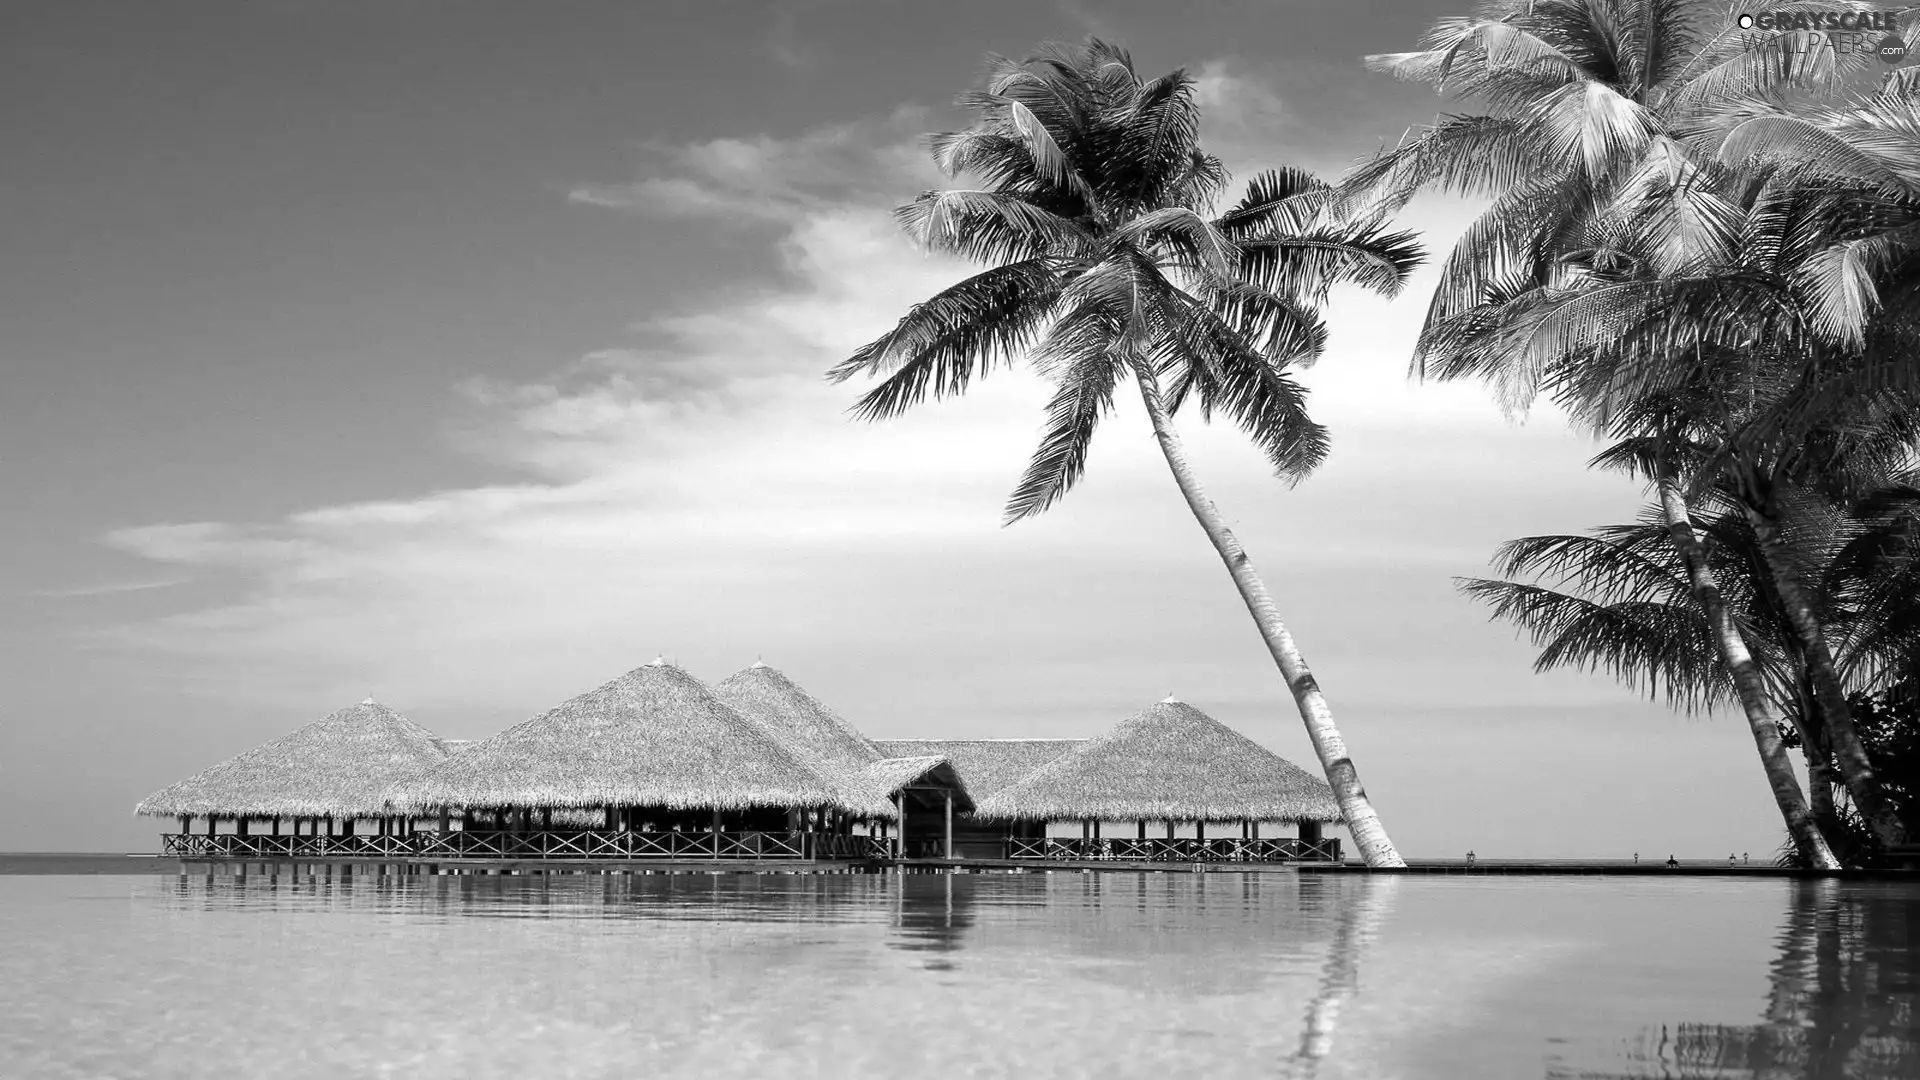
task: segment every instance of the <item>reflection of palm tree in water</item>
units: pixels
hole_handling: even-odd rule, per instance
[[[1777,1080],[1902,1080],[1920,1075],[1920,905],[1903,888],[1846,888],[1834,880],[1797,883],[1778,940],[1778,953],[1770,971],[1771,986],[1761,1024],[1749,1026],[1682,1024],[1644,1033],[1627,1046],[1623,1067],[1600,1070],[1549,1069],[1548,1080],[1619,1080],[1660,1077],[1664,1080],[1731,1080],[1750,1077]]]
[[[1330,902],[1340,907],[1318,991],[1306,1010],[1300,1047],[1289,1060],[1286,1076],[1311,1078],[1317,1071],[1319,1062],[1330,1054],[1339,1011],[1344,1002],[1358,991],[1358,971],[1362,953],[1377,936],[1390,911],[1401,880],[1393,875],[1337,880],[1301,874],[1300,900],[1303,913]]]

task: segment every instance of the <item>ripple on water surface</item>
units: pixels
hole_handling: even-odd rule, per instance
[[[0,1072],[23,1077],[490,1077],[1312,1076],[1321,1078],[1896,1077],[1920,1077],[1920,888],[1870,883],[1723,880],[1422,878],[1151,874],[425,877],[328,873],[0,877]]]

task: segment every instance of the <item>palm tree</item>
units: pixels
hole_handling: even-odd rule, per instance
[[[1883,844],[1903,844],[1905,827],[1883,794],[1855,727],[1829,643],[1791,537],[1825,504],[1843,504],[1909,464],[1920,423],[1920,381],[1910,373],[1916,326],[1909,305],[1823,328],[1818,317],[1837,285],[1828,254],[1860,226],[1837,208],[1847,193],[1772,179],[1752,185],[1725,228],[1697,237],[1678,254],[1662,250],[1657,208],[1623,200],[1587,227],[1588,249],[1562,257],[1562,281],[1483,303],[1429,329],[1430,352],[1445,367],[1527,372],[1532,385],[1549,387],[1580,423],[1621,440],[1612,455],[1657,486],[1676,550],[1691,561],[1683,484],[1693,494],[1714,487],[1747,518],[1807,668],[1824,747]],[[1721,625],[1722,659],[1737,680],[1757,740],[1764,728],[1740,646],[1695,566],[1696,596],[1703,610]],[[1904,288],[1898,268],[1880,278]]]
[[[1403,865],[1369,801],[1328,704],[1249,557],[1199,483],[1172,422],[1184,402],[1195,398],[1204,419],[1218,411],[1237,423],[1289,482],[1302,478],[1327,455],[1328,433],[1307,414],[1304,389],[1289,376],[1289,365],[1316,359],[1327,338],[1318,310],[1331,285],[1346,282],[1391,295],[1422,259],[1410,235],[1332,218],[1331,187],[1294,168],[1265,173],[1222,215],[1212,211],[1227,179],[1220,161],[1200,150],[1193,79],[1183,71],[1142,80],[1124,50],[1091,38],[1080,48],[1048,46],[1024,62],[994,59],[988,89],[960,98],[979,118],[969,130],[932,136],[933,157],[947,175],[972,174],[980,187],[927,192],[897,212],[902,225],[922,246],[989,266],[914,307],[894,327],[832,370],[835,381],[864,375],[883,378],[854,408],[865,419],[892,417],[926,398],[958,394],[996,365],[1024,360],[1054,384],[1041,442],[1008,501],[1008,523],[1038,514],[1056,503],[1081,476],[1092,437],[1121,384],[1132,379],[1180,492],[1223,562],[1291,693],[1357,847],[1371,867]]]
[[[1540,649],[1536,669],[1567,667],[1602,670],[1689,711],[1745,701],[1747,687],[1737,686],[1715,652],[1716,626],[1690,595],[1693,566],[1667,540],[1666,513],[1656,505],[1635,524],[1600,528],[1587,535],[1533,536],[1503,544],[1496,561],[1502,579],[1464,579],[1461,588],[1529,632]],[[1853,699],[1872,694],[1876,705],[1909,684],[1920,654],[1920,492],[1900,483],[1825,517],[1825,528],[1797,532],[1795,558],[1809,570],[1818,617],[1833,638],[1838,668]],[[1697,519],[1699,555],[1724,602],[1721,609],[1748,644],[1764,707],[1790,720],[1813,779],[1812,824],[1788,815],[1788,830],[1803,860],[1818,867],[1818,852],[1830,849],[1857,860],[1861,849],[1832,803],[1818,699],[1811,689],[1807,658],[1775,588],[1759,538],[1734,498],[1709,492],[1711,512]],[[1770,777],[1793,777],[1776,734],[1768,763]],[[1902,748],[1874,753],[1876,766],[1908,767]]]
[[[1462,590],[1492,604],[1494,617],[1509,619],[1530,632],[1540,651],[1535,670],[1563,667],[1602,669],[1631,686],[1642,686],[1689,710],[1731,703],[1742,708],[1785,826],[1804,865],[1820,869],[1838,868],[1827,833],[1799,784],[1769,704],[1779,699],[1778,686],[1789,672],[1773,641],[1742,632],[1724,593],[1752,583],[1713,575],[1689,514],[1685,527],[1691,551],[1673,544],[1667,509],[1655,506],[1635,525],[1595,530],[1595,536],[1532,536],[1504,544],[1495,558],[1504,580],[1464,579]],[[1725,663],[1727,637],[1738,643],[1739,668]],[[1551,586],[1512,580],[1526,576],[1551,578]],[[1702,605],[1703,577],[1714,603]]]
[[[1816,32],[1788,32],[1769,40],[1741,33],[1731,17],[1689,0],[1487,0],[1470,17],[1442,19],[1429,31],[1423,50],[1367,57],[1373,68],[1485,106],[1485,112],[1447,116],[1353,170],[1341,185],[1350,207],[1384,213],[1423,191],[1445,191],[1493,200],[1443,262],[1427,316],[1428,333],[1496,296],[1510,297],[1560,286],[1569,275],[1563,257],[1591,250],[1596,234],[1623,199],[1659,209],[1657,247],[1681,251],[1697,234],[1722,235],[1731,217],[1713,171],[1716,141],[1729,110],[1778,91],[1824,89],[1874,62],[1863,53],[1827,49]],[[1425,335],[1414,357],[1414,370],[1446,378],[1469,374],[1494,379],[1510,406],[1522,409],[1538,390],[1536,370],[1452,364],[1431,356]],[[1839,0],[1818,5],[1821,11],[1876,11],[1872,3]]]
[[[1722,663],[1731,674],[1783,818],[1804,822],[1807,808],[1773,735],[1751,655],[1705,572],[1682,486],[1699,487],[1671,450],[1693,418],[1635,431],[1617,422],[1623,409],[1668,404],[1678,388],[1698,402],[1700,386],[1688,384],[1705,340],[1750,350],[1752,338],[1798,330],[1770,283],[1756,284],[1743,272],[1721,273],[1751,234],[1753,186],[1714,155],[1728,113],[1771,91],[1824,89],[1868,59],[1803,41],[1756,41],[1683,0],[1506,0],[1481,5],[1475,17],[1441,20],[1421,51],[1368,58],[1375,67],[1485,104],[1486,113],[1448,117],[1355,170],[1343,186],[1349,203],[1386,211],[1421,190],[1438,189],[1491,197],[1492,204],[1464,235],[1443,267],[1414,360],[1417,373],[1488,379],[1511,409],[1524,409],[1549,383],[1585,422],[1618,438],[1647,438],[1655,451],[1645,474],[1658,491],[1667,533]],[[1840,730],[1843,771],[1864,806],[1876,805],[1872,774],[1846,726],[1845,703],[1830,712]],[[1747,505],[1778,540],[1776,488],[1754,483]],[[1691,343],[1660,317],[1682,295],[1692,301]],[[1624,363],[1620,336],[1638,334],[1633,363]],[[1801,619],[1802,637],[1817,647],[1819,626]],[[1776,448],[1786,436],[1747,416],[1749,430],[1771,430]],[[1780,586],[1792,595],[1796,580],[1782,567]],[[1749,463],[1723,454],[1722,469]],[[1792,367],[1771,356],[1773,374]],[[1899,832],[1882,814],[1891,843]]]

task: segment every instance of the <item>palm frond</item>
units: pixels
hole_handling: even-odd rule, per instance
[[[1046,407],[1046,418],[1040,443],[1011,495],[1005,510],[1004,524],[1010,524],[1046,511],[1068,492],[1083,474],[1095,429],[1112,406],[1113,393],[1125,367],[1114,362],[1103,348],[1084,348],[1079,358],[1064,370],[1054,394]],[[1097,325],[1090,319],[1081,325]]]
[[[1391,230],[1380,225],[1343,223],[1292,233],[1242,238],[1236,242],[1240,250],[1240,277],[1271,293],[1321,299],[1333,285],[1351,284],[1388,296],[1396,295],[1415,270],[1426,260],[1415,233]]]
[[[1015,195],[988,190],[950,189],[927,192],[895,212],[896,219],[912,238],[927,249],[960,255],[978,262],[1005,262],[1074,255],[1088,247],[1086,234],[1072,222]]]
[[[1296,484],[1325,460],[1331,446],[1327,429],[1312,420],[1306,406],[1307,391],[1287,374],[1284,360],[1264,355],[1247,337],[1212,310],[1184,294],[1173,293],[1164,306],[1159,368],[1172,376],[1168,394],[1173,407],[1191,391],[1197,396],[1205,419],[1217,410],[1231,418],[1265,454],[1279,477]]]
[[[1730,683],[1718,666],[1709,628],[1697,611],[1680,605],[1635,601],[1603,603],[1536,585],[1487,579],[1455,579],[1462,592],[1491,606],[1492,618],[1512,622],[1524,630],[1540,650],[1533,667],[1538,673],[1565,668],[1605,673],[1624,684],[1692,712],[1733,701]]]
[[[983,375],[998,363],[1010,363],[1023,353],[1052,314],[1063,286],[1055,266],[1045,259],[1035,259],[997,267],[967,279],[914,306],[891,331],[863,347],[829,372],[830,379],[838,383],[858,375],[884,375],[886,380],[858,400],[852,412],[868,420],[893,416],[927,397],[962,393],[976,375]]]

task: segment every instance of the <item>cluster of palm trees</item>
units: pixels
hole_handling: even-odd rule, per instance
[[[1125,51],[1097,40],[995,63],[986,88],[961,98],[978,122],[931,140],[937,163],[978,186],[928,192],[897,213],[917,242],[988,266],[921,304],[832,372],[879,378],[855,411],[887,418],[926,398],[960,393],[998,363],[1028,362],[1055,385],[1040,446],[1008,503],[1009,522],[1050,508],[1080,477],[1091,437],[1122,383],[1134,384],[1180,491],[1226,566],[1293,696],[1360,853],[1372,867],[1400,865],[1318,687],[1259,576],[1192,472],[1172,422],[1184,404],[1228,417],[1264,450],[1280,477],[1297,481],[1325,457],[1329,443],[1289,373],[1324,350],[1323,299],[1335,284],[1395,294],[1425,257],[1414,237],[1387,222],[1415,193],[1446,190],[1490,202],[1442,264],[1412,363],[1425,377],[1486,379],[1514,409],[1546,396],[1610,445],[1594,462],[1644,478],[1655,497],[1642,521],[1581,536],[1516,540],[1502,552],[1504,578],[1465,585],[1537,637],[1541,666],[1595,665],[1689,705],[1738,704],[1801,863],[1822,868],[1909,841],[1909,801],[1887,762],[1908,724],[1920,645],[1920,477],[1913,472],[1920,399],[1920,68],[1896,67],[1872,90],[1873,53],[1831,48],[1809,31],[1754,38],[1713,5],[1675,0],[1501,0],[1435,26],[1421,51],[1368,58],[1373,67],[1432,85],[1474,107],[1419,131],[1330,184],[1293,169],[1263,173],[1222,213],[1227,174],[1198,144],[1199,112],[1189,75],[1141,78]],[[1811,800],[1787,756],[1797,745],[1809,762]]]

